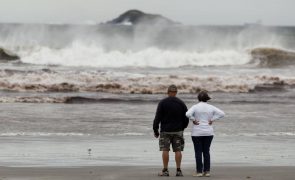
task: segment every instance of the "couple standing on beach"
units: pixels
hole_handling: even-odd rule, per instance
[[[175,153],[176,168],[176,176],[183,176],[181,169],[182,152],[185,144],[183,134],[184,129],[188,127],[189,120],[193,122],[192,133],[191,135],[194,146],[196,163],[196,172],[192,175],[200,177],[203,176],[210,177],[210,147],[214,134],[212,125],[214,121],[224,117],[224,112],[217,108],[207,103],[207,101],[211,99],[206,91],[201,91],[198,95],[199,102],[188,110],[183,101],[176,97],[177,92],[177,88],[174,84],[168,87],[168,97],[160,101],[158,105],[155,117],[153,124],[154,136],[159,139],[159,143],[160,151],[162,151],[163,169],[159,174],[159,176],[169,176],[168,166],[170,146],[172,143],[172,148]],[[159,130],[159,124],[160,126],[160,133]],[[202,159],[203,156],[204,162]]]

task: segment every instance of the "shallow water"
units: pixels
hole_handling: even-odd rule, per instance
[[[2,111],[0,115],[1,121],[1,126],[0,135],[9,136],[25,135],[34,136],[52,136],[56,135],[61,136],[74,135],[81,136],[96,135],[103,136],[148,135],[152,134],[152,124],[157,104],[166,95],[143,95],[121,94],[98,94],[90,96],[105,100],[89,103],[68,103],[70,104],[59,103],[1,103],[0,107]],[[273,92],[269,93],[238,94],[218,93],[212,93],[212,104],[222,109],[226,112],[226,118],[220,122],[216,122],[216,134],[224,136],[235,136],[286,135],[295,135],[294,131],[295,125],[293,121],[295,104],[293,103],[294,95],[292,92]],[[179,96],[190,108],[195,102],[196,95],[190,94],[179,94]],[[64,96],[60,93],[59,96]]]
[[[23,103],[0,103],[1,115],[1,134],[0,139],[2,146],[0,153],[0,165],[7,166],[73,166],[96,165],[157,165],[161,163],[157,140],[153,138],[152,123],[157,104],[157,102],[166,95],[137,95],[97,94],[103,97],[117,99],[112,101],[81,104]],[[226,112],[226,117],[220,121],[215,123],[215,138],[212,147],[213,163],[233,163],[255,165],[294,165],[294,140],[295,134],[294,111],[293,94],[274,92],[271,93],[238,94],[216,93],[212,94],[213,99],[211,103],[222,109]],[[184,165],[194,165],[193,147],[190,138],[190,126],[185,132],[187,146],[184,153]],[[189,107],[195,103],[195,94],[178,94]],[[138,99],[134,103],[131,99]]]

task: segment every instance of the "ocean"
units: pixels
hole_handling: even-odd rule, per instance
[[[101,24],[97,25],[59,25],[37,24],[0,24],[0,49],[10,56],[19,56],[13,60],[0,56],[0,144],[0,166],[61,166],[154,165],[161,166],[161,155],[158,149],[158,141],[153,137],[152,124],[158,102],[166,96],[167,87],[171,84],[176,84],[179,90],[178,96],[190,107],[197,102],[197,93],[204,88],[210,92],[212,99],[210,103],[225,111],[227,117],[214,124],[215,134],[212,146],[212,163],[219,164],[269,165],[278,166],[295,166],[295,125],[294,121],[295,77],[295,27],[279,27],[255,25],[247,26],[186,26],[182,25],[164,26],[137,26]],[[194,165],[194,155],[189,126],[185,131],[186,144],[183,161],[183,165]]]

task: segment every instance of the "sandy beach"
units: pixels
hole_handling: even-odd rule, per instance
[[[49,179],[53,180],[82,180],[80,179],[89,180],[111,180],[115,179],[128,180],[134,180],[141,179],[145,180],[160,179],[162,178],[167,179],[167,177],[158,177],[157,173],[160,169],[160,167],[133,166],[123,167],[113,166],[105,167],[76,167],[60,168],[56,167],[48,168],[43,168],[39,167],[33,168],[28,167],[24,168],[4,167],[0,167],[0,180],[16,180],[20,179],[24,180],[26,179],[35,180],[45,180]],[[276,167],[269,167],[239,166],[218,166],[212,168],[212,174],[210,178],[201,177],[206,179],[227,180],[252,179],[255,180],[294,180],[294,175],[295,167],[288,166]],[[194,169],[193,167],[185,167],[183,169],[184,177],[181,179],[195,179],[199,177],[191,177]],[[170,168],[170,175],[169,179],[178,179],[179,177],[174,177],[174,170]]]

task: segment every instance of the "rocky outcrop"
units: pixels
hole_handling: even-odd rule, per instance
[[[283,49],[269,48],[255,48],[250,51],[250,52],[253,61],[258,61],[261,66],[277,66],[294,65],[295,63],[295,52],[291,51],[281,50]]]
[[[0,48],[0,60],[7,60],[5,61],[10,60],[18,60],[19,58],[20,57],[2,48]]]
[[[160,15],[144,13],[144,12],[137,10],[130,10],[122,14],[118,17],[112,20],[107,22],[107,24],[120,24],[131,25],[150,24],[163,24],[167,25],[180,24]]]

